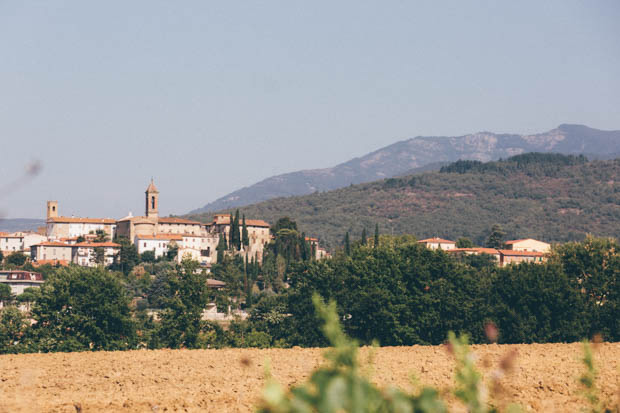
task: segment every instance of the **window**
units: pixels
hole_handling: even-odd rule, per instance
[[[151,208],[154,209],[155,209],[155,198],[153,195],[151,198]]]
[[[146,248],[147,247],[147,243],[145,241],[144,243],[144,247]]]

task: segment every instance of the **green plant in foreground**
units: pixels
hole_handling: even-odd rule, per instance
[[[443,413],[447,411],[436,390],[431,388],[423,388],[417,395],[409,395],[395,388],[379,389],[360,374],[357,358],[357,344],[346,337],[341,328],[334,301],[326,306],[316,294],[313,299],[319,317],[325,322],[322,328],[332,347],[326,354],[326,358],[331,362],[327,365],[316,370],[306,384],[292,388],[289,392],[285,392],[281,386],[270,378],[264,390],[262,406],[257,410],[262,413],[294,413],[317,412],[325,413],[346,412]]]
[[[315,370],[308,381],[287,391],[273,379],[269,378],[263,393],[263,398],[258,413],[307,413],[316,412],[325,413],[364,412],[407,413],[447,413],[447,407],[436,389],[424,386],[417,394],[408,394],[396,388],[381,389],[372,384],[361,372],[357,356],[358,345],[344,334],[336,309],[336,304],[332,301],[326,305],[316,293],[312,299],[318,315],[323,322],[322,330],[332,347],[326,352],[325,357],[330,363]],[[481,374],[476,368],[474,354],[470,351],[466,334],[459,337],[450,331],[447,345],[448,351],[456,358],[455,383],[452,394],[465,405],[469,413],[496,413],[502,411],[509,413],[521,412],[521,408],[514,404],[507,405],[505,409],[493,405],[493,393],[490,394]],[[589,413],[604,413],[618,411],[603,407],[596,384],[597,372],[589,343],[585,340],[583,362],[587,368],[579,380],[585,389],[584,394],[590,405]],[[515,351],[507,353],[500,365],[501,373],[509,371],[515,356]],[[498,386],[497,378],[490,384]]]
[[[588,411],[591,413],[604,413],[616,411],[617,412],[620,410],[618,405],[615,410],[605,407],[599,396],[599,390],[596,384],[598,372],[595,366],[594,357],[590,343],[586,340],[583,341],[584,356],[582,361],[586,369],[579,380],[583,387],[583,394],[589,405]]]

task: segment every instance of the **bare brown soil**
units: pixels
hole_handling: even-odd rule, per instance
[[[11,355],[0,356],[0,412],[178,412],[246,412],[251,411],[259,399],[264,382],[266,364],[270,363],[272,375],[281,383],[288,385],[302,382],[314,368],[322,363],[323,349],[225,349],[221,350],[177,350]],[[582,344],[560,344],[500,346],[473,346],[480,368],[490,377],[504,355],[515,348],[519,352],[513,370],[501,380],[505,387],[504,397],[520,403],[528,411],[578,412],[584,405],[577,379],[583,371],[581,362]],[[411,376],[415,375],[420,382],[444,389],[452,383],[453,360],[443,347],[414,346],[410,347],[389,347],[372,350],[362,349],[361,358],[366,361],[371,350],[374,354],[370,374],[373,381],[383,386],[393,385],[412,390]],[[604,397],[617,403],[620,383],[620,343],[606,343],[598,346],[594,353],[600,370],[599,384]]]

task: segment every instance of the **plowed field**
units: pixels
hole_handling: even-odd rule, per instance
[[[259,398],[264,381],[265,364],[269,361],[273,376],[283,384],[289,385],[303,381],[322,361],[322,349],[225,349],[221,350],[178,350],[10,355],[0,356],[0,412],[168,412],[177,411],[244,412],[251,411]],[[505,397],[520,403],[529,411],[579,411],[583,405],[577,380],[582,371],[580,344],[506,345],[473,346],[480,367],[488,376],[507,352],[516,349],[518,353],[514,369],[503,380]],[[395,385],[407,389],[411,388],[411,376],[415,375],[420,382],[444,388],[452,382],[453,359],[442,347],[411,346],[375,349],[371,372],[372,380],[381,385]],[[619,391],[620,343],[600,344],[595,353],[601,376],[599,381],[604,397],[617,401]],[[366,359],[369,349],[361,349],[362,360]]]

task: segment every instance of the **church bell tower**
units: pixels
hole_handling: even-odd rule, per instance
[[[147,188],[145,193],[146,195],[146,216],[149,218],[158,218],[158,203],[159,192],[155,186],[152,179],[151,182]]]

